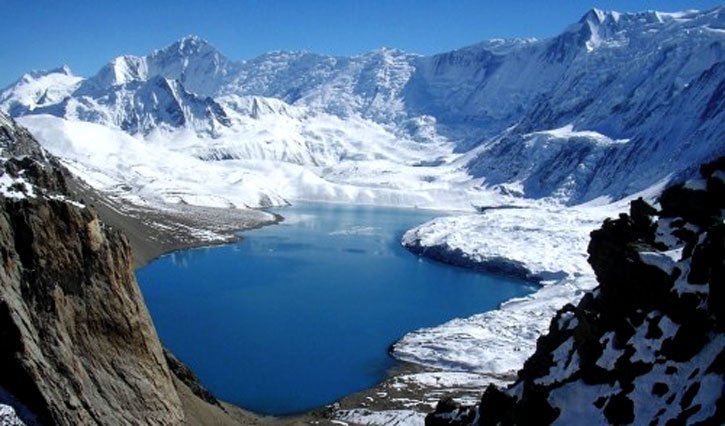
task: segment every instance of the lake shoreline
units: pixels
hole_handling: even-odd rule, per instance
[[[336,402],[301,413],[288,416],[266,416],[229,404],[233,411],[243,414],[235,416],[241,424],[283,424],[290,424],[315,422],[325,424],[329,421],[340,419],[350,412],[356,413],[360,410],[383,411],[404,411],[420,415],[433,410],[435,403],[443,394],[466,399],[476,398],[480,395],[480,391],[487,383],[512,379],[508,377],[501,377],[478,375],[469,385],[444,389],[419,383],[415,377],[430,377],[426,375],[450,374],[450,372],[406,362],[397,359],[388,353],[395,362],[394,366],[387,371],[385,377],[376,386],[346,395]],[[216,232],[221,233],[219,223],[224,225],[225,239],[213,241],[203,238],[191,238],[187,232],[176,233],[170,230],[183,214],[178,211],[152,211],[153,221],[164,224],[164,240],[129,238],[134,253],[141,252],[143,256],[137,256],[135,267],[137,269],[161,257],[180,250],[221,245],[234,243],[242,238],[241,232],[279,223],[285,219],[280,214],[265,212],[272,215],[273,220],[250,221],[245,217],[242,223],[234,212],[227,217],[228,209],[203,209],[210,216],[198,215],[192,221],[200,227],[208,224],[205,219],[217,221]],[[134,214],[126,217],[124,221],[113,220],[110,224],[137,235],[147,229],[146,210],[134,210]],[[355,419],[348,419],[347,423],[355,423]],[[189,217],[182,217],[182,219],[189,223]],[[124,206],[127,212],[130,206]]]
[[[281,215],[271,214],[274,220],[252,220],[223,209],[200,209],[209,216],[203,214],[189,215],[177,209],[167,211],[151,209],[112,199],[89,188],[84,184],[72,178],[70,185],[76,196],[95,208],[105,224],[121,230],[128,239],[134,258],[134,271],[161,257],[182,250],[235,243],[241,239],[241,232],[279,223],[285,219]],[[289,425],[301,423],[318,422],[325,419],[314,413],[308,413],[282,418],[256,413],[225,401],[219,400],[222,410],[201,403],[175,378],[184,410],[187,415],[187,421],[191,424],[246,425]],[[203,230],[205,219],[218,221],[221,215],[223,231],[219,230],[219,221],[216,225],[217,231],[226,238],[213,241],[187,232],[189,224],[194,224]],[[232,213],[228,217],[225,213]]]
[[[226,209],[203,209],[209,213],[222,213],[222,222],[225,226],[225,239],[217,241],[210,241],[204,238],[195,238],[186,232],[176,232],[172,231],[179,222],[187,223],[191,220],[200,227],[204,226],[204,215],[191,219],[176,211],[167,211],[142,208],[128,203],[120,202],[88,189],[84,184],[74,181],[72,185],[77,194],[96,209],[106,224],[119,229],[127,236],[134,258],[134,270],[137,270],[162,257],[180,251],[235,243],[243,239],[242,232],[278,224],[286,220],[281,214],[271,213],[275,220],[262,220],[250,223],[235,220],[236,215],[224,218],[224,213],[231,213]],[[221,414],[197,403],[193,397],[180,391],[180,397],[190,420],[228,424],[274,426],[305,424],[334,425],[336,408],[353,408],[361,406],[369,395],[381,392],[385,382],[401,372],[401,365],[407,365],[406,372],[417,370],[422,371],[423,367],[395,360],[396,365],[387,372],[386,377],[381,383],[374,387],[350,394],[331,404],[307,411],[286,416],[273,416],[255,412],[225,401],[219,400],[226,413]],[[149,226],[150,220],[163,226],[157,231]],[[209,214],[208,219],[219,220],[220,214]],[[158,238],[156,234],[162,234],[163,238]]]

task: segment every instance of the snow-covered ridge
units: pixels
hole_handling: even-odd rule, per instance
[[[591,269],[586,261],[585,251],[589,238],[587,233],[612,211],[605,209],[573,208],[541,208],[532,206],[528,208],[504,208],[487,210],[483,213],[439,218],[407,231],[402,238],[402,245],[428,256],[434,251],[439,252],[443,261],[455,262],[455,257],[459,257],[470,266],[492,269],[506,269],[508,263],[512,268],[511,272],[532,280],[547,282],[568,278],[591,277]]]
[[[573,125],[569,124],[561,128],[535,132],[522,135],[525,139],[536,142],[542,139],[546,142],[551,141],[556,141],[576,139],[584,140],[593,144],[607,146],[607,145],[620,144],[629,142],[629,139],[625,139],[613,140],[606,136],[596,131],[575,131]]]
[[[446,53],[427,57],[384,48],[349,58],[302,52],[273,52],[245,61],[231,61],[202,39],[192,35],[143,56],[118,56],[89,79],[70,78],[65,70],[28,77],[0,93],[1,106],[16,116],[48,114],[74,121],[84,121],[120,129],[146,142],[179,141],[196,132],[192,156],[205,160],[245,159],[297,164],[319,178],[366,188],[418,189],[449,174],[460,189],[463,175],[469,174],[463,193],[491,189],[511,196],[551,200],[572,205],[602,197],[617,199],[647,188],[666,178],[688,177],[698,164],[725,152],[725,105],[721,102],[725,71],[725,14],[720,6],[709,11],[620,13],[592,10],[557,36],[547,39],[491,40]],[[404,180],[398,171],[414,163],[422,166],[412,180]],[[315,193],[311,198],[328,200],[340,193]],[[394,197],[388,201],[402,203],[421,197]],[[356,167],[356,175],[344,171]]]
[[[209,96],[214,95],[220,85],[228,75],[233,73],[238,65],[227,59],[212,46],[204,40],[191,34],[164,48],[156,50],[145,56],[124,55],[113,59],[96,74],[84,81],[81,91],[87,93],[106,89],[112,86],[120,85],[136,81],[143,81],[155,76],[159,76],[172,80],[177,80],[184,85],[185,89],[201,96]]]

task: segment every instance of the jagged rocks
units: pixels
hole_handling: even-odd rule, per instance
[[[477,413],[475,409],[471,407],[463,407],[450,397],[441,399],[437,404],[434,414],[438,414],[430,417],[430,420],[426,419],[426,424],[432,426],[442,426],[466,424],[470,424],[476,420]]]
[[[506,390],[491,386],[484,391],[476,420],[453,415],[471,408],[445,403],[427,417],[426,424],[579,424],[584,420],[592,424],[721,424],[725,416],[724,385],[725,334],[723,328],[725,269],[724,197],[725,157],[701,167],[702,179],[669,188],[661,195],[659,212],[640,199],[632,202],[629,214],[621,214],[618,219],[605,221],[601,228],[593,232],[589,247],[590,261],[600,285],[592,292],[584,296],[578,306],[567,305],[559,311],[551,323],[549,332],[538,339],[536,352],[526,362],[515,383]]]

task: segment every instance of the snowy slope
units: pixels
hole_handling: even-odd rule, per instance
[[[331,116],[307,122],[291,118],[286,122],[280,121],[278,116],[254,118],[239,114],[233,118],[245,123],[211,141],[191,131],[167,133],[161,129],[145,137],[131,136],[120,130],[93,123],[66,120],[49,115],[30,115],[19,119],[51,153],[61,155],[66,167],[97,189],[137,204],[155,206],[165,203],[182,203],[205,206],[246,208],[288,204],[288,200],[322,201],[394,206],[469,208],[471,198],[490,203],[503,202],[471,186],[468,175],[446,168],[416,166],[426,154],[405,148],[415,142],[398,140],[379,126],[371,128],[368,122],[348,123],[341,134],[339,117]],[[329,165],[316,161],[329,158]]]
[[[404,99],[399,95],[414,71],[414,64],[418,55],[409,54],[398,50],[385,48],[349,58],[328,56],[302,52],[273,52],[243,63],[238,74],[219,93],[231,93],[245,95],[259,95],[278,98],[292,104],[309,106],[314,109],[346,117],[355,114],[381,122],[390,122],[406,117]]]
[[[453,123],[473,119],[489,123],[497,132],[520,122],[525,131],[542,130],[561,127],[576,117],[575,125],[597,126],[591,129],[620,138],[613,132],[622,132],[631,123],[610,116],[611,108],[627,99],[631,108],[642,103],[646,106],[655,100],[677,94],[690,82],[723,58],[721,53],[723,18],[722,7],[708,12],[673,15],[651,12],[628,14],[593,10],[558,36],[543,40],[490,41],[459,50],[423,59],[407,93],[415,108],[445,120],[440,110],[456,111],[450,118]],[[570,120],[559,124],[561,118]]]
[[[251,175],[231,166],[207,162],[157,146],[150,145],[119,130],[92,123],[69,121],[46,115],[22,117],[19,122],[30,130],[50,153],[63,155],[62,162],[74,173],[80,176],[91,185],[112,195],[116,195],[138,204],[147,204],[156,202],[179,203],[225,207],[265,206],[284,204],[284,199],[268,187],[260,176]]]

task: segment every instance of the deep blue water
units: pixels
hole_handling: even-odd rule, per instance
[[[311,204],[276,210],[288,219],[281,224],[247,232],[241,242],[224,246],[186,250],[164,256],[137,271],[137,277],[162,342],[197,373],[203,383],[218,397],[257,412],[280,415],[299,412],[322,406],[343,396],[376,385],[395,362],[387,353],[389,345],[411,330],[493,309],[502,301],[531,292],[532,286],[519,280],[469,271],[417,258],[399,245],[403,231],[441,214],[426,211]]]

